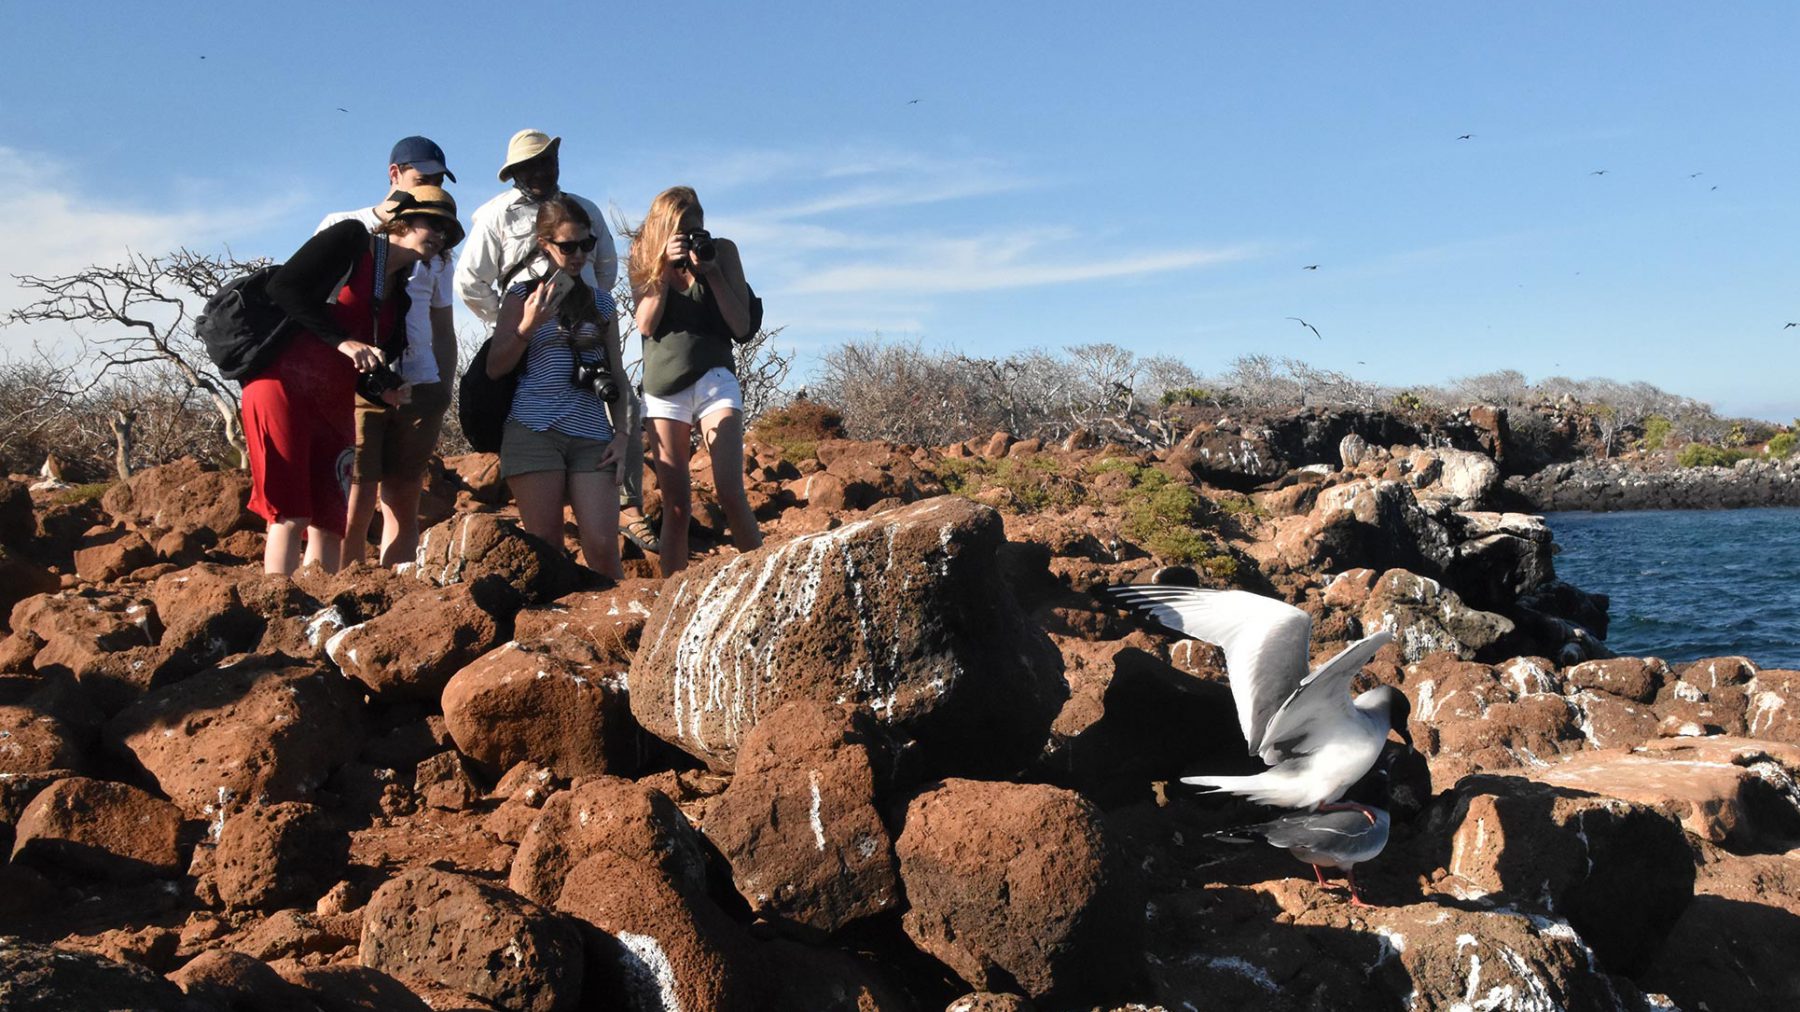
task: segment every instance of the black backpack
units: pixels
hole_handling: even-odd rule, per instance
[[[204,345],[209,357],[225,379],[244,383],[251,379],[274,359],[292,328],[292,323],[268,295],[267,286],[271,277],[280,269],[280,265],[269,265],[226,283],[207,301],[195,321],[194,332]]]
[[[465,437],[471,448],[477,452],[498,453],[501,446],[504,428],[517,388],[521,369],[517,366],[507,374],[497,379],[488,376],[487,365],[493,338],[489,337],[481,346],[460,378],[458,389],[458,419]],[[521,356],[519,366],[524,364],[525,356]]]

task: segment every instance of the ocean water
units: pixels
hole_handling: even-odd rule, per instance
[[[1746,655],[1761,667],[1800,668],[1800,508],[1770,508],[1708,511],[1640,511],[1605,513],[1551,513],[1545,518],[1561,551],[1554,558],[1558,577],[1584,590],[1605,593],[1612,598],[1607,646],[1621,655],[1660,657],[1673,664],[1718,655]]]

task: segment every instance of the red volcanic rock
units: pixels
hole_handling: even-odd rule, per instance
[[[1649,703],[1655,700],[1662,685],[1671,675],[1667,664],[1656,658],[1619,657],[1585,662],[1571,666],[1563,674],[1566,684],[1573,688],[1595,690],[1638,703]]]
[[[1430,762],[1432,781],[1442,784],[1455,783],[1469,773],[1530,767],[1585,747],[1588,741],[1583,732],[1583,710],[1561,694],[1561,684],[1551,670],[1527,659],[1515,659],[1499,667],[1456,660],[1446,654],[1434,654],[1406,668],[1402,687],[1413,704],[1411,727],[1417,746]]]
[[[1484,896],[1496,905],[1516,905],[1564,917],[1593,949],[1603,965],[1614,972],[1637,973],[1646,966],[1693,895],[1693,857],[1681,828],[1649,807],[1516,777],[1480,775],[1464,779],[1443,798],[1428,816],[1427,835],[1443,842],[1442,859],[1452,890],[1466,896]]]
[[[582,941],[574,926],[546,909],[505,890],[467,876],[431,868],[414,868],[384,883],[366,906],[359,962],[385,973],[434,981],[521,1012],[564,1012],[575,1009],[582,995]]]
[[[1503,616],[1466,606],[1461,597],[1437,581],[1404,570],[1393,569],[1383,573],[1364,602],[1360,616],[1365,630],[1393,630],[1405,661],[1416,661],[1433,651],[1446,651],[1464,659],[1475,659],[1514,631],[1514,623]]]
[[[264,962],[243,953],[224,949],[204,951],[167,977],[186,994],[209,1007],[227,1010],[254,1010],[258,1012],[320,1012],[320,1008],[304,990],[286,981]]]
[[[685,892],[704,891],[706,879],[704,843],[673,802],[658,790],[620,778],[608,777],[581,782],[550,797],[520,843],[507,882],[513,891],[539,902],[554,901],[571,869],[592,854],[611,854],[634,861],[649,861],[673,887]]]
[[[352,756],[345,746],[359,740],[361,701],[341,676],[280,657],[251,656],[198,674],[182,682],[152,692],[108,722],[104,737],[114,749],[131,755],[190,818],[208,818],[237,804],[308,800],[334,769]]]
[[[462,514],[422,532],[418,553],[416,575],[442,586],[459,583],[473,583],[485,576],[495,577],[512,588],[529,604],[553,600],[575,589],[584,578],[560,545],[550,545],[526,535],[516,522],[487,514]]]
[[[130,1010],[134,1012],[201,1012],[175,985],[142,967],[113,961],[91,953],[31,943],[15,937],[0,935],[0,1007],[18,1012],[76,1012],[80,1010]]]
[[[42,869],[56,868],[82,876],[124,881],[176,877],[185,866],[180,845],[181,813],[171,804],[129,785],[78,777],[58,781],[38,794],[26,807],[17,826],[13,860]]]
[[[1036,1008],[1030,1001],[1020,996],[1008,993],[976,992],[960,997],[946,1006],[945,1012],[1035,1012]]]
[[[1766,669],[1757,673],[1749,685],[1747,719],[1749,737],[1800,745],[1800,671]]]
[[[59,586],[59,580],[42,567],[18,554],[12,549],[0,544],[0,634],[13,630],[8,617],[18,603],[32,596],[54,592]]]
[[[221,538],[234,532],[259,529],[263,522],[246,508],[251,488],[250,474],[240,470],[206,471],[189,457],[178,461],[136,473],[125,482],[114,485],[100,498],[101,506],[116,519],[127,523],[145,525],[162,530],[207,528]]]
[[[59,640],[69,640],[95,652],[111,652],[155,643],[161,634],[161,627],[153,609],[145,602],[124,596],[100,593],[90,590],[78,591],[67,590],[21,600],[11,611],[11,626],[14,631],[27,630],[48,645],[56,645]]]
[[[36,533],[36,520],[29,487],[26,483],[0,476],[0,548],[23,548],[32,541]]]
[[[786,482],[783,487],[799,503],[829,511],[841,511],[848,507],[847,483],[844,478],[826,471],[819,471]]]
[[[1700,865],[1696,899],[1684,913],[1655,962],[1640,981],[1648,988],[1663,992],[1683,1008],[1752,1012],[1793,1006],[1800,997],[1800,970],[1792,956],[1800,947],[1800,856],[1793,853],[1734,855],[1709,850]]]
[[[1570,705],[1576,710],[1579,729],[1590,746],[1598,748],[1631,747],[1658,737],[1659,719],[1649,706],[1632,703],[1606,692],[1580,691],[1567,696]]]
[[[355,947],[360,924],[354,923],[346,924],[339,918],[323,918],[307,912],[289,908],[276,911],[257,921],[249,931],[233,940],[231,947],[266,962],[285,958],[312,959],[337,953],[346,947]]]
[[[453,675],[441,693],[446,726],[458,748],[494,778],[515,764],[527,760],[548,766],[563,778],[630,772],[636,761],[637,729],[629,711],[622,680],[615,674],[510,643],[481,657]]]
[[[335,826],[324,810],[308,804],[286,802],[268,806],[254,805],[228,815],[220,831],[214,856],[214,881],[219,897],[227,907],[272,910],[285,906],[311,904],[341,879],[348,857],[349,836]]]
[[[1064,998],[1115,989],[1135,973],[1143,931],[1143,910],[1120,854],[1108,840],[1098,809],[1075,793],[1041,785],[948,780],[911,801],[897,846],[902,881],[910,906],[903,919],[904,930],[920,949],[940,960],[971,985],[986,990],[1013,986],[1036,998],[1052,993]]]
[[[84,734],[35,705],[0,705],[0,774],[23,774],[55,769],[75,769],[85,766]]]
[[[1800,771],[1800,747],[1735,738],[1698,738],[1657,741],[1637,750],[1612,750],[1584,753],[1536,773],[1534,778],[1557,786],[1620,799],[1650,807],[1703,840],[1737,851],[1784,846],[1800,833],[1800,815],[1784,793]]]
[[[408,700],[437,701],[453,674],[501,642],[500,618],[494,612],[503,608],[496,599],[503,596],[462,584],[440,588],[425,588],[401,598],[391,608],[365,622],[341,630],[326,641],[326,652],[346,675],[355,679],[384,701]]]
[[[470,453],[444,459],[445,470],[454,474],[461,484],[468,488],[473,498],[478,502],[493,505],[505,505],[510,497],[505,481],[500,477],[498,454]]]
[[[481,793],[468,774],[461,755],[454,751],[446,751],[433,756],[417,764],[414,775],[414,790],[423,803],[431,807],[449,811],[460,811],[471,807],[479,798]]]
[[[194,480],[205,472],[199,462],[189,456],[172,462],[136,472],[124,481],[110,486],[101,496],[100,503],[107,513],[117,520],[144,523],[151,522],[163,499],[184,483]]]
[[[556,654],[577,662],[613,666],[621,679],[638,647],[648,617],[655,606],[661,580],[629,579],[609,590],[575,592],[545,605],[519,611],[514,617],[514,639],[522,644],[539,645]]]
[[[1054,645],[1027,623],[996,569],[995,557],[1002,539],[1000,516],[963,498],[941,497],[888,511],[838,528],[692,567],[667,582],[629,673],[631,711],[646,729],[720,770],[731,769],[741,740],[762,716],[793,700],[868,705],[882,734],[916,745],[922,768],[1014,772],[1037,752],[1066,693]]]
[[[603,1007],[713,1010],[717,1012],[747,1012],[758,1007],[758,983],[749,935],[697,888],[677,886],[651,863],[607,851],[583,859],[568,873],[555,906],[599,930],[589,933],[590,947],[597,952],[595,969],[590,972],[590,1000],[600,997]]]
[[[285,980],[305,990],[322,1012],[432,1012],[431,1008],[396,978],[371,968],[347,963],[318,966],[303,966],[288,959],[271,963],[272,968]]]
[[[758,916],[830,934],[852,921],[898,907],[900,899],[891,841],[876,809],[874,779],[864,734],[858,732],[849,709],[820,703],[795,702],[786,705],[760,722],[743,741],[733,782],[710,807],[702,829],[730,863],[735,886]]]
[[[158,645],[182,649],[208,663],[232,654],[252,650],[263,633],[266,621],[244,604],[238,586],[244,577],[241,572],[213,564],[202,564],[157,578],[148,593],[165,628]]]

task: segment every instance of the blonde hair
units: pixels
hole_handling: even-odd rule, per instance
[[[669,271],[673,269],[664,254],[669,239],[678,231],[681,220],[691,211],[705,214],[694,190],[686,186],[677,186],[667,189],[655,197],[640,227],[630,234],[632,246],[629,262],[629,279],[634,293],[640,295],[646,292],[658,291],[666,283]]]

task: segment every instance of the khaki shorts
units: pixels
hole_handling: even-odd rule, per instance
[[[423,475],[436,448],[449,404],[448,385],[442,382],[414,386],[411,402],[396,408],[373,404],[360,397],[356,397],[354,481],[366,484],[388,479],[411,480]]]
[[[555,471],[568,473],[591,472],[600,470],[600,462],[610,443],[586,438],[571,436],[553,429],[543,432],[534,431],[513,418],[508,418],[505,424],[499,457],[502,478],[543,471]]]

